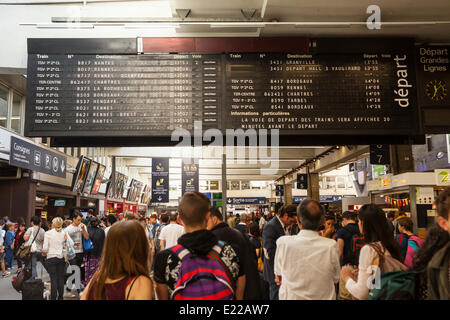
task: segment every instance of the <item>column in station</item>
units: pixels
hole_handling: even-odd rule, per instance
[[[287,205],[292,204],[292,191],[293,185],[292,181],[288,183],[286,183],[286,179],[284,176],[283,180],[284,196],[284,204]]]
[[[317,173],[311,173],[308,166],[306,168],[307,172],[308,186],[307,193],[307,197],[308,199],[312,199],[318,201],[320,201],[319,187],[319,174]]]

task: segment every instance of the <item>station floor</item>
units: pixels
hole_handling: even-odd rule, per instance
[[[15,277],[15,276],[17,272],[17,265],[15,264],[13,268],[9,271],[12,273],[8,276],[3,278],[0,274],[0,300],[22,300],[22,294],[16,291],[13,287],[11,282],[13,277]],[[43,275],[43,278],[42,278],[44,282],[49,282],[50,280],[48,276],[49,275]],[[80,300],[77,298],[73,298],[67,297],[65,294],[64,299],[65,300]],[[66,289],[64,293],[67,293]]]

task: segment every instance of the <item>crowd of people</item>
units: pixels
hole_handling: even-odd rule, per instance
[[[28,229],[23,221],[14,224],[6,217],[0,221],[3,232],[0,238],[0,258],[3,277],[9,276],[16,250],[25,245],[31,246],[31,257],[24,262],[16,256],[18,268],[31,268],[33,277],[37,277],[36,264],[41,261],[50,276],[51,299],[63,299],[65,295],[86,300],[107,300],[188,299],[198,300],[213,299],[259,300],[325,300],[408,299],[412,300],[439,299],[450,299],[450,188],[446,188],[436,201],[438,217],[436,225],[429,229],[425,241],[413,233],[414,227],[412,219],[406,215],[392,216],[373,204],[364,205],[357,213],[348,211],[338,215],[327,212],[319,202],[308,199],[297,205],[283,205],[277,212],[231,215],[225,218],[220,210],[210,206],[210,199],[198,192],[187,192],[181,199],[177,212],[154,213],[147,217],[135,214],[110,214],[100,219],[91,210],[85,219],[79,211],[74,212],[70,221],[58,217],[53,219],[51,226],[45,227],[38,216],[32,218]],[[76,288],[65,287],[68,266],[80,267],[82,287]],[[70,247],[74,252],[68,260]]]

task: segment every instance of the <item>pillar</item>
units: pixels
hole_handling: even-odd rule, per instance
[[[292,192],[293,184],[292,182],[288,183],[285,182],[285,178],[283,178],[284,198],[284,204],[287,205],[292,204]]]
[[[390,160],[391,166],[390,173],[393,173],[395,175],[407,172],[414,172],[414,162],[412,152],[412,145],[390,145]]]
[[[317,173],[312,173],[309,171],[309,167],[307,167],[308,182],[307,195],[308,199],[317,200],[315,201],[320,201],[319,188],[319,174]]]

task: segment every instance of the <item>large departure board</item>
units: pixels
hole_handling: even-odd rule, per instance
[[[418,130],[418,116],[416,96],[413,46],[407,46],[362,48],[354,43],[348,50],[318,45],[305,52],[191,52],[138,54],[114,52],[99,53],[98,47],[92,54],[87,51],[65,52],[45,51],[45,46],[39,43],[39,50],[31,50],[28,55],[26,125],[26,136],[69,137],[169,137],[177,127],[193,132],[196,120],[204,130],[216,128],[225,133],[226,129],[279,129],[281,135],[363,134],[368,135],[415,135]]]

